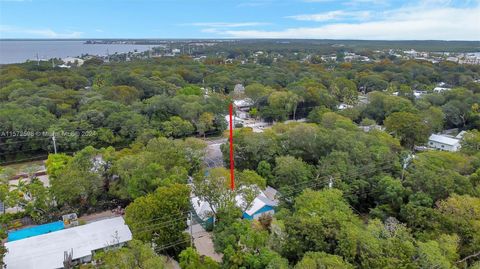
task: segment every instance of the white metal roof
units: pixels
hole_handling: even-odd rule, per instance
[[[260,192],[260,193],[254,200],[250,208],[245,211],[248,215],[252,216],[258,211],[262,208],[267,205],[271,206],[275,206],[278,204],[277,203],[267,198],[265,194],[262,192]]]
[[[262,190],[254,200],[249,208],[244,212],[251,216],[256,212],[262,208],[267,205],[272,206],[277,206],[278,201],[269,199]],[[191,202],[197,215],[203,220],[208,219],[212,215],[210,206],[208,202],[202,200],[195,196],[191,198]],[[238,195],[235,198],[238,207],[242,207],[244,204],[244,200],[242,196]],[[274,190],[273,188],[270,189]]]
[[[461,140],[462,138],[463,140],[463,138],[466,133],[466,131],[461,131],[461,132],[457,134],[458,135],[454,137]]]
[[[195,211],[199,218],[203,220],[207,220],[212,214],[210,206],[208,202],[201,200],[198,197],[194,196],[192,197],[191,198],[191,202],[193,206]]]
[[[91,255],[93,250],[103,249],[108,246],[126,242],[132,239],[131,232],[121,216],[116,218],[106,219],[75,227],[6,243],[5,245],[8,251],[4,259],[8,269],[42,269],[63,268],[64,252],[73,249],[73,259],[77,259],[83,257]]]
[[[432,90],[435,92],[440,92],[447,91],[451,90],[451,88],[443,87],[436,87]]]
[[[459,142],[459,140],[454,138],[449,137],[442,135],[433,134],[429,137],[429,141],[432,141],[448,145],[453,146],[457,145]]]
[[[253,103],[253,101],[249,98],[244,98],[246,99],[234,100],[234,105],[237,107],[247,107],[252,105]]]

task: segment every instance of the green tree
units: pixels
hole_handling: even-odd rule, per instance
[[[178,91],[177,90],[177,94],[182,95],[195,95],[199,96],[203,95],[203,92],[201,88],[195,85],[191,85],[184,87]]]
[[[464,257],[475,254],[479,251],[478,247],[480,244],[480,198],[474,197],[467,195],[461,195],[453,194],[452,196],[445,200],[439,202],[437,210],[442,216],[442,220],[441,224],[444,230],[449,233],[456,233],[460,238],[460,245],[459,252],[462,258]]]
[[[342,257],[335,255],[328,254],[324,252],[307,252],[300,262],[295,265],[295,269],[353,269],[354,267],[349,263],[344,261]]]
[[[294,212],[285,220],[285,224],[287,235],[287,242],[285,251],[288,257],[296,261],[308,251],[315,251],[334,252],[349,260],[353,259],[357,253],[356,248],[359,238],[360,232],[360,221],[354,214],[342,196],[342,192],[336,189],[327,189],[316,192],[308,189],[295,199]]]
[[[471,130],[466,132],[463,138],[461,143],[462,147],[461,150],[466,153],[468,154],[472,154],[472,155],[477,153],[480,152],[480,131],[478,130]]]
[[[250,98],[256,103],[260,99],[263,97],[267,96],[271,91],[272,90],[267,88],[261,84],[257,83],[252,83],[254,84],[247,85],[245,88],[245,92],[246,96]]]
[[[438,200],[447,198],[451,193],[464,194],[473,193],[474,191],[472,183],[466,175],[470,174],[473,169],[470,164],[468,159],[464,156],[457,153],[438,151],[431,151],[417,154],[411,165],[407,169],[404,185],[408,188],[415,192],[422,192],[427,194],[434,202]]]
[[[205,138],[205,133],[211,130],[214,124],[214,115],[211,113],[209,112],[205,112],[200,115],[198,122],[196,126],[199,133],[199,134],[204,136]]]
[[[157,247],[157,252],[173,255],[179,254],[186,246],[188,242],[187,235],[183,232],[186,228],[186,223],[188,212],[190,208],[189,200],[190,194],[190,189],[187,185],[174,184],[167,187],[160,187],[153,193],[135,199],[125,210],[125,220],[132,231],[133,237],[146,243],[154,243]],[[172,244],[172,242],[177,242],[178,244],[169,248],[163,248]]]
[[[393,113],[385,119],[385,126],[388,131],[393,133],[401,142],[405,147],[412,149],[415,144],[422,143],[426,142],[429,134],[430,134],[430,129],[418,115],[412,113],[406,112],[396,112]]]
[[[151,268],[160,269],[167,268],[166,261],[166,257],[158,256],[149,245],[138,240],[135,239],[127,243],[127,246],[119,248],[109,249],[105,251],[96,253],[94,259],[96,264],[94,268],[105,269],[134,269]]]
[[[114,86],[106,88],[104,91],[105,98],[128,105],[138,100],[141,95],[141,94],[137,88],[130,86],[120,85],[122,86]]]
[[[421,112],[422,117],[428,126],[429,129],[434,132],[439,132],[443,130],[445,116],[443,112],[440,108],[432,106],[432,107],[428,108],[428,109]]]
[[[52,178],[50,182],[51,186],[50,188],[57,202],[61,205],[69,206],[74,208],[83,207],[88,207],[96,204],[98,200],[98,196],[102,193],[102,188],[103,182],[101,167],[95,167],[95,158],[98,153],[98,151],[92,147],[88,147],[76,153],[76,155],[68,161],[67,165],[56,173],[58,176]]]
[[[197,172],[203,159],[204,150],[205,144],[198,139],[172,140],[163,137],[150,140],[146,146],[134,154],[128,154],[119,158],[113,163],[112,172],[119,176],[119,179],[113,182],[109,192],[124,199],[133,199],[152,192],[159,186],[165,186],[172,183],[186,183],[187,178],[189,173],[192,174]]]
[[[385,176],[378,181],[378,185],[376,186],[375,195],[376,201],[381,204],[387,204],[390,208],[394,209],[398,212],[400,210],[400,206],[404,205],[404,201],[407,191],[400,180],[392,178],[388,176]]]
[[[216,229],[214,236],[215,249],[220,252],[224,253],[223,262],[223,266],[226,268],[275,268],[284,269],[288,268],[288,262],[277,253],[267,248],[268,233],[263,230],[259,230],[253,227],[251,222],[247,220],[241,220],[227,226],[223,226],[222,230]]]
[[[59,176],[61,171],[63,170],[68,163],[70,161],[71,157],[65,154],[49,154],[46,163],[47,172],[49,176],[49,177],[54,178]]]
[[[200,256],[198,252],[193,248],[192,247],[188,247],[180,253],[179,257],[180,259],[179,261],[181,268],[186,269],[216,269],[221,268],[219,264],[209,257],[205,256]]]
[[[285,120],[293,113],[294,119],[298,104],[302,99],[297,95],[291,92],[287,91],[275,91],[269,95],[268,100],[269,107],[272,111],[269,111],[271,117],[276,120]]]
[[[193,133],[194,129],[193,125],[188,121],[184,120],[181,118],[177,116],[172,116],[169,120],[162,123],[162,130],[163,132],[166,136],[178,138],[185,137]]]
[[[354,82],[345,78],[341,77],[334,80],[333,84],[330,87],[330,92],[341,102],[349,104],[355,104],[358,98],[358,95],[357,88]]]
[[[300,159],[297,159],[291,156],[283,156],[281,157],[277,157],[275,160],[276,165],[273,171],[274,176],[272,180],[272,185],[275,187],[287,190],[290,186],[299,184],[307,182],[312,179],[313,176],[310,167]]]
[[[418,242],[418,261],[417,263],[420,268],[445,268],[443,269],[455,268],[452,261],[449,261],[445,255],[441,245],[436,241],[432,240],[427,242]]]

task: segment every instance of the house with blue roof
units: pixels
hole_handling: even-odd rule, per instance
[[[262,214],[267,214],[273,215],[278,204],[278,200],[276,198],[277,191],[270,187],[268,187],[264,190],[260,190],[258,195],[247,209],[243,211],[242,217],[249,220],[258,219]],[[213,223],[213,215],[212,210],[209,203],[195,196],[191,196],[191,202],[197,216],[202,222],[207,223]],[[241,208],[243,207],[244,203],[243,197],[238,194],[235,198],[237,206]]]

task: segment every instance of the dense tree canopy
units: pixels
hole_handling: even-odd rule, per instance
[[[26,216],[38,223],[57,220],[65,213],[83,214],[125,206],[125,220],[135,238],[129,245],[95,254],[96,268],[165,268],[165,259],[156,253],[175,257],[183,268],[475,268],[480,262],[480,153],[480,83],[480,68],[476,65],[401,59],[370,50],[355,51],[372,58],[369,62],[346,62],[345,51],[332,45],[300,49],[292,43],[264,47],[260,57],[253,45],[234,49],[226,45],[202,48],[208,57],[200,60],[185,56],[127,61],[91,59],[81,66],[64,69],[28,62],[23,64],[2,66],[0,73],[0,164],[34,158],[45,159],[50,186],[46,186],[29,171],[25,171],[32,179],[9,182],[14,173],[8,167],[0,172],[0,199],[7,207],[16,206],[24,211],[16,214],[2,214],[1,232],[16,225],[16,220]],[[209,137],[222,135],[226,127],[225,117],[230,101],[249,97],[253,104],[248,112],[254,119],[276,124],[260,130],[236,127],[234,133],[235,191],[229,189],[230,172],[224,167],[207,168],[204,160]],[[191,239],[186,232],[192,194],[209,202],[214,219],[213,236],[215,250],[224,254],[220,264],[187,247]],[[263,215],[256,220],[242,220],[242,214],[268,185],[277,188],[279,201],[274,216]],[[446,130],[457,133],[464,131],[460,152],[418,151],[431,134]],[[230,163],[228,143],[221,146],[225,165]],[[442,81],[451,89],[439,93],[432,90]],[[336,54],[338,62],[324,60],[319,53]],[[236,83],[245,86],[245,90],[234,90]],[[299,119],[306,122],[280,123]],[[242,204],[237,204],[236,196],[242,197]],[[54,154],[53,137],[58,154]],[[226,51],[217,54],[219,46]]]

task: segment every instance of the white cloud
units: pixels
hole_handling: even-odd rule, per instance
[[[375,21],[362,22],[358,23],[334,23],[316,27],[307,27],[291,28],[275,31],[253,30],[230,30],[221,32],[225,37],[244,38],[302,38],[325,39],[360,39],[383,40],[480,40],[480,6],[468,8],[462,8],[442,7],[436,8],[429,6],[418,6],[386,11],[378,16]]]
[[[343,3],[343,5],[350,6],[371,5],[380,5],[385,6],[389,5],[389,1],[387,0],[350,0],[350,1]]]
[[[285,17],[289,18],[302,21],[312,21],[321,22],[334,20],[349,19],[360,20],[364,20],[370,17],[371,13],[368,11],[350,11],[336,10],[332,11],[314,14],[305,14],[290,16]]]
[[[183,24],[186,25],[191,26],[206,27],[225,28],[230,28],[247,27],[256,26],[267,25],[267,23],[253,22],[236,22],[232,23],[228,22],[198,22],[196,23]]]
[[[330,2],[335,0],[303,0],[303,2],[313,3],[324,2]]]
[[[201,29],[201,32],[205,33],[209,33],[222,34],[222,31],[216,28],[203,28],[205,29]]]
[[[0,35],[5,34],[12,34],[16,36],[16,37],[35,38],[78,38],[82,36],[83,32],[73,31],[61,33],[55,31],[51,29],[47,28],[39,29],[41,28],[35,29],[18,27],[6,25],[0,25]]]
[[[273,3],[273,0],[257,0],[253,1],[246,1],[238,4],[236,7],[242,8],[243,7],[257,7],[269,5]]]

